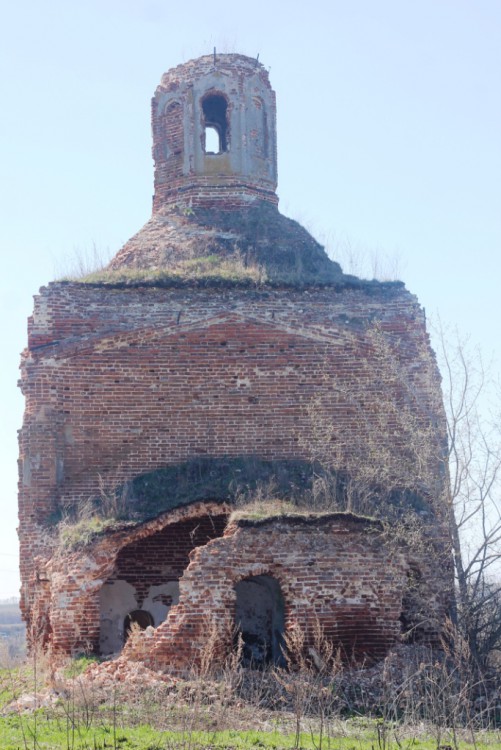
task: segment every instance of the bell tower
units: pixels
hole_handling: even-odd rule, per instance
[[[218,54],[214,53],[175,67],[164,74],[152,100],[153,157],[155,165],[153,212],[159,212],[163,207],[176,205],[233,210],[250,204],[258,199],[277,205],[276,102],[266,69],[258,60],[237,54]]]

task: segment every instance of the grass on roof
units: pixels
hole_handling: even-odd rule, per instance
[[[209,255],[190,259],[180,260],[168,267],[150,268],[123,268],[114,270],[103,268],[84,275],[67,276],[62,280],[93,284],[134,284],[146,282],[150,283],[171,281],[203,281],[244,282],[258,284],[265,283],[267,279],[265,270],[257,265],[246,265],[241,256],[225,257],[214,255]]]

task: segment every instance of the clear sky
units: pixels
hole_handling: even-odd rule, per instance
[[[147,0],[1,0],[0,43],[0,219],[2,335],[0,454],[2,477],[0,540],[0,599],[17,593],[16,430],[21,426],[23,402],[17,386],[19,355],[25,344],[27,319],[38,288],[71,268],[75,254],[87,254],[95,244],[101,253],[114,253],[150,216],[152,185],[150,100],[163,71],[191,58],[217,50],[257,55],[268,70],[277,95],[280,210],[302,222],[337,255],[349,245],[360,255],[399,258],[399,274],[430,314],[437,314],[470,336],[499,369],[501,346],[499,339],[501,264],[501,1],[489,0],[255,0],[251,3]]]

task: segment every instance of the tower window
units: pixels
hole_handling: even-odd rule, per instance
[[[204,147],[205,153],[211,153],[218,154],[227,151],[229,143],[227,117],[227,101],[222,95],[218,94],[208,95],[203,101],[202,106],[204,121]]]
[[[205,126],[205,152],[217,154],[221,152],[220,136],[218,131],[215,127],[211,126]]]

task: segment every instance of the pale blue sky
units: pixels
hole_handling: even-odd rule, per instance
[[[3,0],[0,33],[0,167],[0,244],[3,262],[1,281],[3,365],[0,372],[2,401],[0,459],[3,473],[0,537],[0,598],[17,593],[16,556],[16,431],[22,423],[22,398],[16,387],[19,354],[25,343],[26,320],[37,288],[66,271],[76,250],[85,253],[94,245],[114,253],[149,218],[151,202],[150,99],[164,70],[216,48],[256,56],[269,68],[278,106],[279,190],[281,211],[300,220],[333,250],[348,243],[362,252],[399,257],[399,274],[430,314],[438,313],[481,345],[487,358],[501,361],[498,331],[501,270],[501,0],[300,0],[233,3],[120,0]]]

